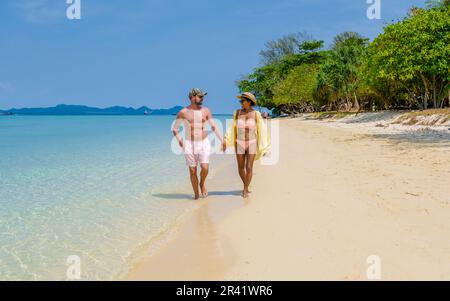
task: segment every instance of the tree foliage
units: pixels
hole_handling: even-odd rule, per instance
[[[363,62],[363,58],[366,52],[367,40],[356,33],[346,32],[337,36],[334,40],[333,47],[329,54],[327,59],[320,69],[319,81],[317,87],[319,89],[326,89],[331,92],[328,95],[329,99],[324,100],[334,104],[337,102],[344,101],[347,109],[354,108],[359,110],[358,93],[363,83],[361,72]]]
[[[292,69],[284,80],[278,83],[274,88],[274,104],[276,105],[296,103],[310,103],[314,98],[317,77],[319,69],[319,65],[315,64],[303,64]]]
[[[368,74],[376,80],[396,81],[401,83],[410,93],[412,97],[417,97],[422,100],[422,107],[427,109],[430,99],[433,103],[433,107],[441,107],[450,81],[450,10],[448,6],[427,10],[420,11],[415,16],[406,18],[399,22],[386,27],[383,34],[379,35],[370,45],[368,49]]]
[[[312,41],[305,41],[299,45],[299,53],[295,54],[287,55],[280,59],[274,62],[255,69],[253,73],[241,79],[238,83],[239,91],[248,91],[254,93],[259,99],[260,105],[273,109],[276,105],[273,98],[275,94],[274,89],[277,85],[279,83],[283,81],[295,67],[305,64],[320,64],[326,58],[326,51],[322,51],[318,50],[323,46],[323,41]]]
[[[347,110],[372,109],[444,107],[447,98],[450,103],[450,0],[429,0],[425,8],[412,8],[405,18],[384,28],[383,32],[371,42],[355,32],[344,32],[335,37],[329,50],[323,50],[323,41],[314,40],[305,34],[295,34],[286,36],[266,44],[266,48],[261,54],[263,64],[238,82],[239,90],[253,92],[260,100],[261,105],[276,110],[285,105],[291,106],[298,104],[301,109],[307,104],[316,110],[327,109]]]

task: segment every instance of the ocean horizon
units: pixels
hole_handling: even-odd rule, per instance
[[[183,107],[179,105],[168,108],[153,109],[146,106],[142,106],[138,108],[121,106],[114,106],[99,108],[101,107],[94,107],[83,105],[74,105],[61,104],[51,107],[30,107],[20,108],[0,109],[0,116],[8,116],[12,115],[27,116],[137,116],[141,115],[150,116],[175,116]],[[232,116],[232,113],[216,113],[215,116]]]
[[[0,280],[66,280],[67,259],[74,255],[80,257],[83,280],[115,280],[126,274],[134,261],[153,239],[174,225],[177,220],[197,204],[189,198],[191,190],[184,158],[174,154],[171,150],[173,116],[13,116],[0,119],[0,267]]]

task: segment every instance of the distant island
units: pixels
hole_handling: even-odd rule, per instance
[[[182,108],[181,106],[177,106],[167,109],[152,109],[144,106],[137,109],[129,107],[116,106],[105,108],[99,108],[80,105],[66,105],[62,104],[54,107],[40,108],[27,108],[4,110],[0,110],[0,115],[176,115]]]
[[[4,112],[6,111],[0,111],[0,115],[13,115],[13,113],[8,111]]]

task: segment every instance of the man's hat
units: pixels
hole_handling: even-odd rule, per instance
[[[198,88],[195,88],[191,90],[189,94],[189,98],[192,98],[194,96],[198,96],[203,97],[207,95],[208,93],[203,92],[202,90]]]
[[[249,92],[246,92],[236,98],[243,100],[248,100],[252,102],[255,106],[257,105],[257,101],[256,97],[253,94]]]

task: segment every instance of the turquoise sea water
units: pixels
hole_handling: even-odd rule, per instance
[[[75,255],[80,257],[82,279],[116,279],[125,273],[136,251],[173,223],[180,216],[196,203],[182,197],[170,197],[176,195],[190,194],[187,172],[183,158],[172,153],[170,149],[172,116],[125,116],[9,116],[0,118],[0,280],[29,280],[66,279],[67,257]]]

